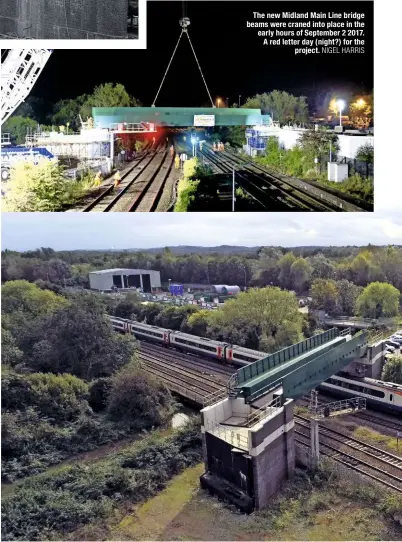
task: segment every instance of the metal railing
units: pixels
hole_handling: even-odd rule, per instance
[[[355,410],[366,410],[366,399],[361,397],[352,397],[354,398],[346,399],[342,400],[315,407],[309,407],[310,412],[312,413],[314,418],[324,418],[329,417],[334,413],[350,409]]]
[[[243,435],[236,431],[220,424],[221,423],[216,422],[212,422],[206,426],[205,429],[212,434],[240,449],[247,451],[249,450],[249,441],[248,436]]]
[[[11,145],[11,142],[10,133],[3,133],[5,134],[1,134],[1,145]]]
[[[246,426],[249,427],[261,421],[277,411],[282,405],[282,397],[278,396],[266,405],[256,410],[251,414],[247,416],[246,421]]]
[[[227,391],[225,388],[218,390],[204,397],[202,403],[204,407],[209,406],[222,400],[228,397],[228,395]]]

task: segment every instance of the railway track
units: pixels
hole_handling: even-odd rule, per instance
[[[237,369],[233,367],[223,366],[215,362],[201,358],[192,354],[188,354],[177,351],[172,352],[166,348],[141,341],[140,344],[141,351],[150,354],[159,355],[163,360],[186,366],[187,367],[200,371],[204,374],[213,374],[219,376],[226,382]]]
[[[395,419],[390,419],[386,419],[378,415],[375,415],[371,409],[367,409],[370,411],[361,412],[357,412],[353,413],[353,418],[360,418],[360,419],[382,427],[386,428],[390,430],[402,432],[402,422],[400,422]],[[319,395],[318,405],[324,405],[335,401],[336,399],[331,397],[331,398],[322,394]],[[303,402],[307,405],[309,405],[309,399],[303,398],[298,400],[298,402]],[[391,418],[392,414],[391,413],[390,417]]]
[[[204,157],[225,173],[232,173],[234,167],[241,166],[241,170],[236,172],[236,179],[243,189],[262,205],[266,210],[281,211],[344,211],[347,206],[351,210],[360,211],[364,210],[345,202],[340,208],[339,201],[330,194],[323,193],[322,189],[318,191],[319,195],[314,193],[315,189],[306,183],[301,182],[301,187],[296,185],[296,181],[284,176],[276,176],[262,167],[226,151],[213,152],[209,145],[205,145]]]
[[[319,424],[320,442],[321,453],[342,464],[402,494],[402,458],[393,454],[354,438],[352,438],[342,432],[323,426]],[[310,420],[299,415],[294,415],[297,429],[294,430],[298,437],[295,437],[295,441],[305,446],[309,446],[310,436]]]
[[[221,382],[217,381],[217,376],[203,374],[201,371],[192,369],[185,367],[179,363],[170,362],[169,365],[166,365],[166,360],[158,355],[140,352],[140,359],[142,364],[148,367],[152,367],[169,376],[173,376],[184,383],[195,384],[201,389],[207,393],[211,393],[224,387]]]
[[[123,175],[119,186],[116,190],[113,184],[106,186],[102,192],[92,201],[81,210],[85,212],[151,212],[156,210],[167,180],[172,170],[174,157],[169,156],[166,144],[158,144],[156,148],[151,148],[127,171]]]

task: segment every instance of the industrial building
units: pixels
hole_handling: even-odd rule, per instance
[[[153,270],[131,269],[116,268],[91,272],[89,274],[90,287],[92,290],[105,291],[111,291],[115,289],[129,289],[134,288],[139,289],[144,292],[153,293],[161,290],[161,285],[160,272]]]

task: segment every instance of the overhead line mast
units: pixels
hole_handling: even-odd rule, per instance
[[[157,99],[166,77],[180,42],[183,34],[187,36],[190,46],[195,58],[198,67],[203,81],[213,108],[216,106],[213,101],[210,93],[199,62],[197,57],[188,32],[188,27],[190,24],[190,20],[187,14],[186,3],[184,0],[182,3],[182,17],[179,22],[182,29],[178,40],[175,47],[160,85],[152,105],[154,108]]]

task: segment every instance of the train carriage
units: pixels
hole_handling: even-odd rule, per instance
[[[333,396],[346,398],[351,397],[362,397],[366,399],[367,405],[375,409],[402,414],[402,385],[366,378],[360,380],[352,379],[345,374],[341,375],[334,375],[319,386],[320,389]]]
[[[144,339],[156,342],[163,345],[170,346],[170,337],[171,331],[163,328],[133,321],[131,321],[130,326],[130,333],[140,339]]]
[[[121,318],[112,316],[108,316],[108,318],[114,330],[119,332],[121,333],[125,333],[129,332],[129,327],[132,321]]]
[[[226,358],[227,362],[237,366],[245,366],[267,357],[269,354],[262,352],[256,350],[250,349],[236,345],[232,345],[226,349]]]
[[[199,337],[181,332],[171,332],[170,339],[170,344],[175,347],[181,350],[209,356],[219,360],[225,360],[225,344],[221,342],[206,338]]]

